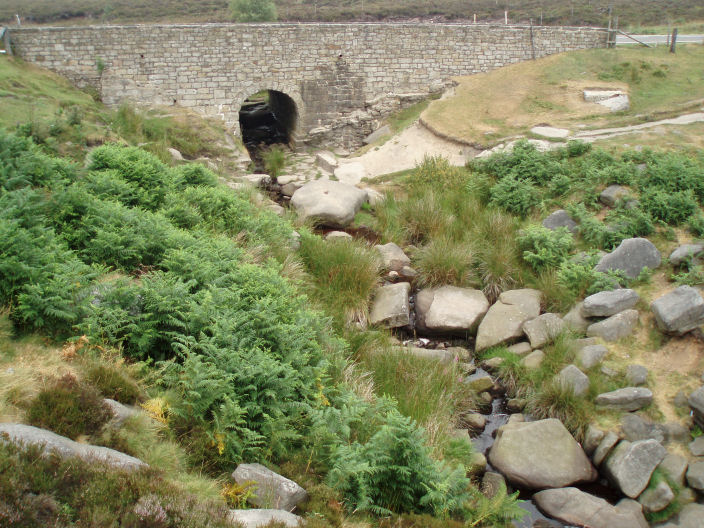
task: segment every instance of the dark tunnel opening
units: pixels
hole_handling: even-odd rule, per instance
[[[263,150],[274,144],[292,145],[293,138],[298,116],[296,105],[293,99],[284,93],[273,90],[264,90],[249,97],[244,101],[239,112],[239,120],[242,139],[253,160],[256,164],[261,163],[261,154]]]

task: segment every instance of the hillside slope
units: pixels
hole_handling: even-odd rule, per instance
[[[613,5],[613,14],[620,17],[621,25],[662,25],[674,20],[678,23],[704,19],[704,6],[696,0],[596,0],[589,2],[566,2],[559,0],[534,0],[499,2],[492,0],[439,0],[432,2],[421,0],[404,0],[397,2],[382,0],[354,0],[350,1],[332,0],[275,0],[280,21],[330,21],[359,20],[372,21],[402,19],[469,20],[476,14],[479,21],[503,21],[506,8],[512,23],[527,22],[531,19],[536,23],[571,25],[588,25],[607,26],[609,5]],[[157,0],[147,3],[131,0],[24,0],[5,0],[0,7],[0,21],[9,24],[14,23],[15,13],[27,22],[48,24],[154,22],[183,22],[187,21],[220,22],[229,20],[228,0]]]

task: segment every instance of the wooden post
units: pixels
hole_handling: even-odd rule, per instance
[[[675,53],[676,51],[676,43],[678,31],[679,30],[675,27],[673,30],[670,48],[670,53]]]
[[[10,32],[8,28],[2,28],[2,32],[1,34],[3,42],[3,46],[6,54],[9,55],[13,55],[12,47],[11,42],[10,36]]]
[[[478,23],[477,22],[477,16],[475,12],[474,17],[474,24]]]
[[[504,13],[505,15],[505,25],[508,25],[508,12],[506,9]]]
[[[533,26],[533,20],[531,17],[530,22],[530,38],[531,52],[532,60],[536,59],[534,43]]]

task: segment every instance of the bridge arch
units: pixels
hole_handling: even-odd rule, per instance
[[[286,115],[281,117],[293,117],[293,122],[286,123],[289,134],[290,140],[295,142],[296,138],[301,136],[301,130],[303,125],[306,121],[306,109],[301,94],[300,88],[294,84],[274,81],[260,81],[262,82],[250,83],[239,89],[235,95],[232,106],[235,132],[239,135],[241,134],[239,115],[243,105],[249,97],[260,92],[268,91],[270,95],[274,95],[273,105],[281,104],[284,108],[276,108],[279,112],[283,111]],[[295,115],[291,115],[295,110]]]

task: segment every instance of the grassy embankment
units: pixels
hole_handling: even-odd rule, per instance
[[[225,131],[221,122],[208,120],[182,109],[154,109],[147,111],[136,110],[126,105],[116,110],[108,109],[95,99],[97,95],[75,89],[66,79],[40,68],[6,56],[0,56],[0,126],[11,130],[21,125],[24,133],[53,153],[81,161],[89,148],[110,141],[121,141],[130,145],[139,145],[165,162],[172,162],[167,148],[176,148],[188,159],[228,157],[229,148],[223,145]]]
[[[454,96],[433,102],[422,115],[424,122],[443,135],[472,144],[493,145],[503,138],[527,133],[531,127],[542,124],[568,128],[574,132],[579,131],[578,125],[596,128],[636,124],[690,111],[698,111],[704,98],[704,73],[700,67],[704,58],[704,47],[697,45],[681,46],[675,55],[669,54],[665,48],[623,48],[590,50],[558,55],[518,64],[483,74],[457,78],[458,85]],[[627,90],[631,100],[631,109],[611,115],[603,106],[583,101],[582,90],[593,87]]]
[[[430,3],[423,0],[405,0],[393,3],[383,0],[355,0],[344,2],[337,0],[318,0],[303,2],[296,0],[275,0],[280,20],[306,21],[381,20],[404,18],[471,19],[475,13],[480,21],[504,21],[504,10],[508,8],[511,23],[528,23],[531,18],[536,23],[572,25],[607,25],[609,5],[613,6],[613,15],[619,17],[621,26],[660,25],[673,21],[678,23],[704,19],[704,9],[697,0],[602,0],[568,3],[558,0],[526,0],[519,3],[498,3],[494,0],[441,0]],[[0,8],[0,22],[13,23],[16,12],[26,20],[42,23],[65,24],[107,22],[174,22],[197,21],[220,22],[229,20],[228,0],[160,0],[146,4],[131,0],[113,0],[108,3],[98,0],[6,0]]]

